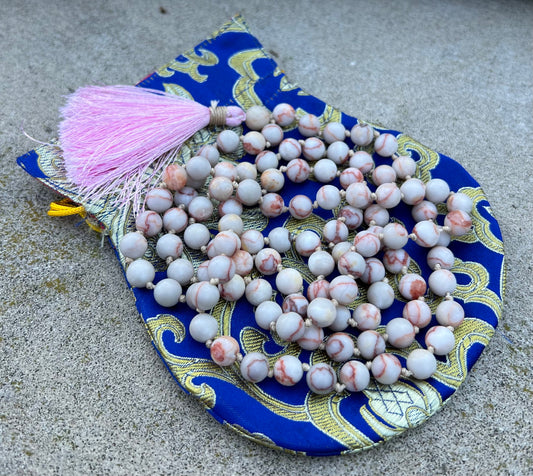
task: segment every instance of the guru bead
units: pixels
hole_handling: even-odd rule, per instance
[[[141,233],[135,232],[130,232],[123,235],[119,242],[119,250],[125,257],[133,259],[141,258],[145,253],[148,247],[148,243],[145,237]]]

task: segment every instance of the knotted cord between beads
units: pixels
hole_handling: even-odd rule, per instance
[[[218,101],[211,101],[211,104],[209,108],[210,113],[210,117],[209,126],[223,126],[226,124],[227,108],[224,106],[218,106]]]

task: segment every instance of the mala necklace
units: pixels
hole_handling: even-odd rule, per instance
[[[215,145],[205,145],[185,165],[169,164],[162,172],[163,185],[146,192],[145,209],[135,217],[137,231],[124,234],[118,247],[128,262],[126,276],[131,286],[153,288],[155,302],[169,308],[184,302],[198,313],[189,324],[191,338],[208,346],[212,360],[222,367],[238,364],[243,379],[256,384],[269,377],[288,387],[297,384],[306,372],[306,383],[312,392],[320,394],[363,391],[372,377],[381,384],[392,384],[401,378],[429,379],[437,369],[436,355],[445,356],[455,347],[454,329],[463,323],[464,309],[452,296],[457,284],[453,273],[454,255],[447,247],[452,237],[470,232],[472,200],[464,193],[451,193],[447,182],[435,178],[425,184],[415,177],[416,163],[411,157],[397,155],[397,138],[391,134],[380,134],[367,124],[357,123],[349,132],[339,122],[330,122],[322,129],[317,117],[309,113],[297,120],[292,105],[278,104],[271,113],[264,106],[254,106],[246,112],[246,124],[251,131],[240,138],[231,128],[218,133]],[[244,296],[254,308],[256,325],[275,334],[283,341],[297,343],[304,350],[325,352],[330,360],[340,365],[338,372],[328,363],[306,364],[290,354],[279,357],[271,367],[266,355],[254,351],[242,357],[239,344],[232,336],[219,335],[219,321],[208,312],[222,299],[236,302]],[[243,206],[256,207],[269,219],[287,214],[298,221],[309,217],[315,209],[338,210],[337,216],[323,225],[322,236],[309,229],[293,235],[284,227],[273,228],[267,237],[255,229],[244,230]],[[425,331],[425,347],[410,351],[404,369],[395,354],[385,352],[387,344],[400,350],[411,346],[419,330],[428,326],[433,314],[424,297],[428,287],[433,294],[443,298],[434,311],[438,324]],[[421,275],[407,272],[411,260],[404,248],[409,239],[428,250],[427,263],[432,270],[427,283]],[[406,302],[401,316],[387,322],[384,333],[376,332],[382,320],[381,311],[393,305],[395,294],[384,273],[400,274],[398,290]],[[286,206],[280,192],[286,180],[301,184],[311,177],[323,184],[313,202],[307,195],[295,195]],[[300,256],[308,258],[308,269],[315,277],[303,295],[303,277],[297,269],[283,267],[281,255],[294,248]],[[168,264],[167,277],[154,284],[155,268],[144,258],[149,238],[158,236],[155,253]],[[391,222],[389,212],[402,202],[411,206],[415,225],[410,234],[401,223]],[[245,161],[236,165],[220,160],[220,153],[234,154],[241,144],[245,152],[255,157],[255,165]],[[372,147],[379,156],[392,158],[392,164],[375,167],[371,154],[363,150],[351,150],[344,141],[348,136],[357,147]],[[193,264],[182,256],[184,245],[208,256],[195,271]],[[209,230],[203,223],[212,217],[218,201],[218,233],[212,238]],[[304,141],[284,137],[283,128],[296,123]],[[448,211],[442,227],[436,224],[437,204],[445,202]],[[361,283],[367,285],[367,302],[349,310],[358,296]],[[262,276],[275,276],[276,289],[284,298],[281,305],[274,301],[272,285]],[[377,188],[373,193],[363,179],[369,174]],[[347,241],[350,231],[358,230],[353,241]],[[338,178],[342,189],[328,183]],[[345,330],[350,328],[360,331],[357,337]],[[208,192],[200,194],[209,177]],[[384,249],[382,261],[374,257]],[[278,146],[278,154],[268,149]],[[325,328],[332,331],[326,338]],[[279,166],[280,159],[288,164]]]

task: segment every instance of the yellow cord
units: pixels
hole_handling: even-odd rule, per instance
[[[78,205],[68,198],[63,198],[63,199],[56,201],[50,203],[50,208],[47,213],[49,216],[58,217],[62,217],[75,215],[79,215],[83,218],[86,218],[87,214],[85,209],[82,205]],[[85,221],[88,226],[93,230],[100,233],[104,231],[101,227],[92,223],[88,217]]]

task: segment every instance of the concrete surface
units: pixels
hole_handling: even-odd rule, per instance
[[[533,470],[532,296],[533,140],[532,87],[533,3],[526,1],[345,1],[313,2],[123,0],[113,1],[0,1],[0,222],[3,237],[0,267],[0,474],[300,474],[531,474]],[[243,12],[251,29],[289,75],[311,93],[353,115],[409,133],[419,141],[458,160],[481,183],[503,230],[509,271],[506,301],[500,329],[469,377],[447,406],[425,424],[369,451],[346,457],[314,458],[295,457],[254,444],[216,423],[194,398],[181,393],[150,344],[110,246],[101,249],[99,238],[74,218],[50,219],[45,212],[54,195],[15,166],[15,158],[34,146],[20,131],[21,122],[30,134],[45,141],[55,136],[62,96],[84,84],[131,84],[197,43],[237,12]]]

